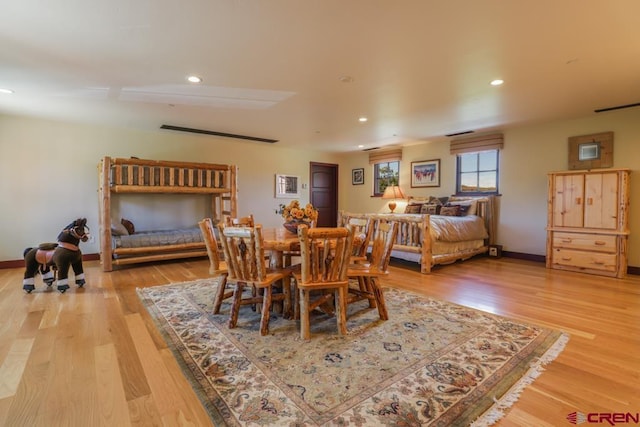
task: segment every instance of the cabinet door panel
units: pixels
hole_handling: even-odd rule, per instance
[[[585,177],[585,204],[584,227],[597,228],[615,229],[617,226],[618,181],[616,173],[603,173],[601,174],[590,174]]]
[[[564,175],[555,177],[554,226],[573,227],[583,227],[584,188],[584,179],[583,175]]]

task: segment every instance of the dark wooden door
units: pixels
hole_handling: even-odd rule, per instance
[[[338,179],[338,164],[316,163],[310,162],[310,201],[319,212],[318,222],[317,226],[324,227],[334,227],[337,225],[338,193],[337,189]]]

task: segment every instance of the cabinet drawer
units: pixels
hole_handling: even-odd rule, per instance
[[[553,255],[552,264],[581,268],[585,268],[613,272],[617,272],[617,255],[613,254],[566,249],[557,248],[553,250]]]
[[[556,232],[553,236],[553,247],[558,248],[575,249],[611,253],[616,253],[616,236],[612,235],[586,234],[576,233]]]

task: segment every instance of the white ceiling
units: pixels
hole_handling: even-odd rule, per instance
[[[163,124],[280,140],[276,146],[335,151],[352,151],[367,148],[444,139],[443,135],[468,130],[479,132],[503,130],[515,125],[586,116],[598,109],[640,102],[640,0],[231,0],[2,0],[0,19],[0,88],[14,90],[14,94],[0,94],[0,113],[157,130]],[[194,86],[185,80],[190,73],[203,77],[203,83]],[[488,83],[495,78],[504,79],[505,84],[495,88]],[[367,123],[359,123],[359,116],[369,117]]]

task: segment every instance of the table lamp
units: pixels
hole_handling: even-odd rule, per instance
[[[396,199],[404,199],[406,198],[402,190],[399,186],[395,185],[391,185],[386,187],[382,197],[384,199],[393,199],[387,204],[392,214],[397,206]]]

